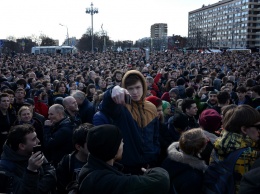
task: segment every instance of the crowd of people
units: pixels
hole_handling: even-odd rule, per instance
[[[207,193],[205,174],[213,163],[222,161],[237,150],[247,148],[236,161],[233,174],[235,193],[255,193],[259,191],[260,169],[260,136],[260,53],[225,52],[221,53],[188,53],[177,51],[152,52],[148,55],[143,50],[137,51],[95,53],[85,52],[64,55],[58,54],[1,54],[0,59],[0,148],[1,155],[0,166],[0,176],[2,184],[0,192],[13,193],[56,193],[60,194],[72,192],[100,194],[107,193],[147,193],[174,194]]]

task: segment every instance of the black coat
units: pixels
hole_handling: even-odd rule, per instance
[[[90,102],[86,97],[85,99],[81,105],[79,107],[79,112],[81,119],[82,123],[92,123],[93,117],[95,113],[95,109],[92,103],[93,102]]]
[[[56,185],[56,177],[55,168],[47,163],[47,160],[45,160],[43,166],[38,169],[39,173],[33,173],[28,170],[26,170],[28,165],[28,160],[30,156],[26,156],[20,155],[13,151],[9,146],[5,144],[3,148],[3,152],[1,156],[1,160],[4,160],[8,162],[8,168],[4,165],[0,165],[0,171],[4,171],[8,173],[9,176],[13,177],[12,185],[13,189],[13,193],[18,194],[39,194],[48,193],[54,190]]]
[[[179,142],[174,142],[176,143],[171,144],[168,149],[168,156],[162,164],[162,167],[168,171],[170,178],[171,185],[171,189],[172,189],[170,193],[175,193],[173,188],[175,188],[178,194],[201,194],[203,175],[203,171],[206,170],[207,166],[203,161],[193,156],[190,156],[183,153],[178,150]]]
[[[66,188],[71,182],[75,181],[80,170],[83,166],[86,163],[79,161],[76,157],[77,151],[74,151],[74,152],[63,157],[61,161],[59,163],[56,169],[57,179],[57,193],[60,194],[67,194]]]
[[[255,194],[259,192],[260,190],[260,167],[253,169],[248,172],[245,174],[244,175],[240,183],[240,187],[239,194]]]
[[[2,153],[2,147],[4,144],[7,138],[8,133],[11,127],[15,121],[17,117],[16,116],[14,109],[8,109],[7,114],[8,115],[3,115],[1,111],[0,112],[0,153]]]
[[[74,150],[72,142],[73,130],[74,127],[71,122],[68,118],[65,118],[58,123],[57,123],[53,126],[44,126],[44,146],[46,154],[46,156],[48,160],[53,162],[54,166],[56,166],[61,159],[67,154],[71,153]]]
[[[169,187],[169,180],[168,173],[164,169],[160,168],[154,168],[147,170],[144,174],[139,176],[135,175],[126,175],[122,173],[115,168],[100,160],[90,155],[87,164],[83,166],[83,167],[79,175],[80,188],[78,194],[86,194],[84,193],[92,194],[139,194],[164,194],[168,193]]]

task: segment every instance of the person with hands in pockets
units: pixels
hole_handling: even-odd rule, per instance
[[[124,153],[121,162],[124,166],[124,173],[143,174],[141,168],[153,167],[157,165],[158,157],[160,152],[159,137],[159,124],[156,107],[150,102],[145,100],[147,88],[144,76],[139,71],[131,70],[126,72],[122,80],[122,87],[118,86],[112,87],[105,92],[103,100],[100,106],[100,110],[110,117],[114,124],[121,130],[124,141]]]
[[[55,190],[56,180],[55,168],[49,164],[41,151],[33,153],[33,147],[40,143],[36,133],[34,127],[28,124],[23,125],[19,125],[12,127],[10,131],[6,142],[3,147],[3,152],[1,156],[0,167],[0,171],[4,171],[10,178],[11,176],[12,184],[11,182],[12,188],[11,189],[13,193],[18,194],[28,194],[49,193]]]

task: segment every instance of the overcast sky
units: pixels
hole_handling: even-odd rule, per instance
[[[156,23],[168,23],[168,35],[176,35],[187,36],[188,32],[188,12],[202,7],[203,4],[207,5],[218,2],[218,0],[131,0],[92,0],[94,1],[84,0],[0,0],[0,39],[4,39],[9,36],[13,36],[19,38],[30,36],[34,34],[38,36],[42,33],[54,39],[59,39],[61,45],[66,37],[67,32],[66,28],[59,25],[62,24],[68,27],[69,36],[80,38],[87,28],[91,27],[91,15],[86,13],[86,8],[90,7],[92,1],[95,7],[98,8],[99,13],[94,15],[94,32],[101,30],[101,26],[103,23],[103,28],[108,34],[112,40],[137,40],[141,38],[150,36],[150,26]]]

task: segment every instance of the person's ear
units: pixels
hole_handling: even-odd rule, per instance
[[[18,146],[20,150],[25,150],[25,144],[21,143],[19,143],[19,146]]]
[[[244,126],[242,126],[241,129],[241,131],[243,135],[247,135],[247,128]]]

